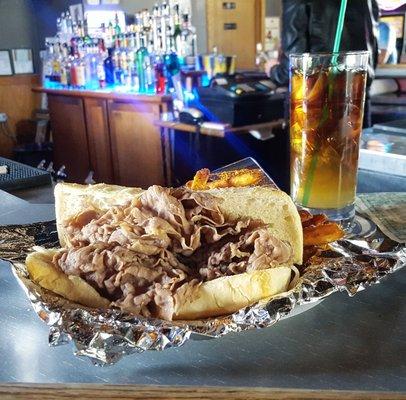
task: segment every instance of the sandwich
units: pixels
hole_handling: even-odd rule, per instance
[[[136,315],[171,320],[193,320],[230,314],[240,309],[289,290],[296,283],[297,271],[295,265],[302,264],[303,250],[303,234],[300,216],[290,197],[282,191],[265,186],[220,188],[198,191],[186,187],[178,188],[151,187],[146,190],[102,184],[87,186],[72,184],[58,184],[55,189],[57,228],[61,249],[39,249],[27,256],[26,264],[31,279],[44,288],[81,305],[97,308],[116,308]]]

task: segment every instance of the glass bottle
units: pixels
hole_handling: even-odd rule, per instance
[[[104,61],[104,65],[105,77],[106,85],[111,86],[115,84],[115,75],[113,57],[114,49],[112,48],[108,48],[108,55],[106,59]]]
[[[147,91],[147,83],[145,69],[146,58],[150,57],[149,56],[147,48],[145,46],[145,40],[144,35],[140,35],[140,41],[141,45],[139,49],[136,51],[136,59],[137,71],[139,82],[139,92],[142,93],[146,93]]]
[[[97,66],[97,79],[99,84],[99,88],[104,88],[106,85],[106,75],[104,65],[104,61],[106,58],[106,50],[105,48],[103,39],[98,39]]]
[[[189,65],[193,65],[195,57],[197,53],[196,48],[196,32],[195,28],[191,25],[190,21],[189,14],[185,13],[183,16],[183,20],[181,36],[181,40],[180,51],[179,53],[181,57],[185,58],[186,64]]]
[[[53,63],[53,56],[54,58],[53,49],[53,45],[48,42],[46,42],[46,52],[44,57],[42,61],[43,62],[42,69],[42,83],[44,87],[52,87],[53,85],[52,81]]]
[[[114,31],[115,35],[120,35],[121,33],[121,28],[119,24],[119,20],[117,12],[115,15],[115,20]]]

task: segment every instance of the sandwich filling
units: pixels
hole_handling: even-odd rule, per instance
[[[289,244],[272,236],[263,221],[248,218],[235,220],[228,218],[220,209],[222,199],[208,193],[191,191],[184,188],[175,189],[152,186],[129,204],[115,207],[100,213],[94,210],[85,211],[64,222],[71,247],[60,251],[54,258],[54,264],[66,274],[79,276],[88,282],[101,294],[122,310],[148,317],[155,317],[171,320],[175,309],[174,293],[180,288],[184,291],[190,287],[221,277],[275,267],[291,260],[293,251]]]

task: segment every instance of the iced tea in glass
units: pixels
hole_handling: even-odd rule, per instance
[[[359,52],[324,54],[299,54],[290,56],[290,130],[291,152],[291,195],[297,205],[314,213],[324,212],[331,219],[344,222],[351,221],[354,215],[354,204],[356,188],[360,136],[362,127],[367,69],[369,52]]]

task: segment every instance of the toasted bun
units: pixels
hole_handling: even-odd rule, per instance
[[[55,187],[55,209],[59,241],[62,247],[69,247],[70,243],[62,226],[63,222],[76,214],[87,209],[93,209],[97,211],[105,211],[114,205],[123,205],[130,200],[144,192],[143,189],[103,184],[87,185],[59,183]]]
[[[225,214],[232,218],[258,218],[269,224],[270,231],[275,236],[290,243],[293,249],[293,263],[301,264],[303,252],[303,235],[300,217],[294,203],[287,194],[279,190],[263,186],[261,187],[246,187],[214,189],[207,192],[224,199],[220,207]],[[55,199],[57,223],[59,239],[62,246],[69,246],[69,241],[63,228],[62,222],[87,209],[92,208],[99,211],[105,211],[115,205],[122,205],[143,193],[143,189],[101,184],[88,186],[73,184],[57,184],[55,190]]]
[[[95,289],[82,279],[76,276],[69,276],[64,273],[53,265],[52,260],[58,250],[54,249],[43,249],[27,255],[26,264],[31,280],[38,284],[42,287],[60,295],[65,298],[88,307],[97,308],[109,308],[110,301],[100,296]]]
[[[268,269],[250,272],[227,277],[222,277],[185,290],[181,287],[175,294],[175,314],[174,319],[191,320],[229,314],[237,311],[242,308],[253,304],[261,300],[283,292],[287,291],[291,277],[291,267],[276,267]]]

